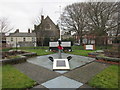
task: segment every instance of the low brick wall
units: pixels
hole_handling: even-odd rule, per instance
[[[7,64],[15,64],[22,63],[27,61],[27,58],[34,57],[32,56],[37,56],[37,54],[35,53],[24,53],[26,54],[17,55],[21,57],[20,58],[10,59],[6,59],[0,60],[0,64],[4,65]]]

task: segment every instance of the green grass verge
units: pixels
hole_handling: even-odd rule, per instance
[[[48,51],[48,49],[26,49],[25,51],[28,51],[28,52],[36,52],[38,56],[38,55],[41,56],[41,55],[49,55],[49,54],[53,54],[53,52]],[[47,51],[46,51],[47,50]]]
[[[85,56],[88,56],[88,53],[96,51],[94,50],[84,50],[84,47],[82,46],[72,46],[72,50],[74,51],[70,52],[66,52],[70,54]]]
[[[112,65],[110,66],[98,74],[89,81],[88,84],[93,87],[100,88],[118,88],[118,66],[116,65]]]
[[[33,86],[37,83],[22,73],[17,70],[17,69],[10,65],[6,65],[2,67],[2,88],[28,88]]]
[[[84,56],[88,56],[88,53],[93,52],[95,51],[93,50],[94,51],[88,50],[74,50],[71,52],[67,52],[70,54],[79,55]]]
[[[2,52],[5,52],[11,50],[11,48],[5,48],[7,49],[2,49]]]
[[[45,47],[20,47],[17,49],[24,50],[30,52],[36,52],[38,56],[39,54],[40,56],[43,55],[53,54],[53,52],[50,52],[48,49],[50,48],[47,46],[43,46]],[[72,46],[72,48],[73,52],[69,52],[67,53],[72,54],[84,56],[88,56],[88,53],[92,52],[96,51],[95,50],[91,51],[93,50],[84,50],[84,47],[82,46]],[[96,46],[96,50],[98,50],[105,49],[105,46]],[[16,48],[13,48],[14,51]],[[109,48],[112,46],[108,46]],[[45,51],[48,50],[47,52]]]
[[[2,89],[2,67],[0,65],[0,90]]]
[[[49,47],[47,46],[43,46],[45,47],[22,47],[18,48],[18,50],[22,50],[30,52],[34,52],[38,54],[37,55],[41,56],[42,55],[47,55],[52,54],[54,53],[49,51]],[[16,50],[14,47],[12,50]]]
[[[12,55],[7,57],[9,59],[21,58],[19,57],[21,56],[16,56]]]

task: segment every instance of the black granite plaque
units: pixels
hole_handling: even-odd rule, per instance
[[[65,67],[66,65],[65,66],[65,61],[63,60],[57,60],[57,62],[56,66],[59,67]]]

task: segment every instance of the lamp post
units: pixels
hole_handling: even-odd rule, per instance
[[[17,37],[16,39],[16,52],[17,50]]]

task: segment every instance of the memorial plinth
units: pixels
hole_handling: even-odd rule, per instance
[[[54,59],[53,64],[53,70],[70,70],[70,68],[69,64],[68,59]]]

